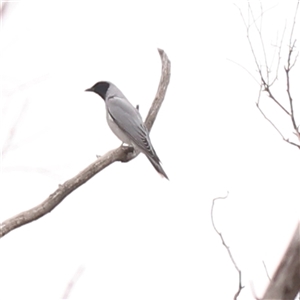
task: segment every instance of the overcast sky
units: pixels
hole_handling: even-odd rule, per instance
[[[0,299],[58,299],[62,297],[68,284],[78,269],[84,270],[70,294],[71,299],[232,299],[238,286],[238,275],[211,224],[210,213],[213,198],[229,194],[228,199],[216,202],[214,217],[242,272],[243,289],[239,299],[253,299],[252,290],[260,297],[269,282],[263,265],[264,261],[270,274],[274,272],[299,220],[299,149],[286,143],[260,113],[255,105],[260,87],[245,69],[258,79],[257,73],[238,6],[248,19],[247,1],[159,1],[61,1],[16,1],[7,5],[2,21],[1,34],[1,83],[2,91],[1,143],[6,147],[2,157],[0,222],[45,200],[60,184],[74,176],[104,153],[119,146],[121,142],[114,136],[106,123],[104,102],[98,95],[83,92],[99,80],[108,80],[116,84],[134,105],[139,104],[141,114],[145,118],[155,95],[160,78],[161,64],[157,48],[163,49],[171,61],[171,79],[165,100],[151,132],[151,139],[170,181],[161,178],[142,154],[128,164],[116,163],[108,167],[70,195],[49,214],[39,220],[11,232],[0,241]],[[262,33],[272,77],[276,74],[277,48],[286,25],[281,58],[285,64],[296,1],[262,1],[264,11]],[[267,96],[261,99],[264,109],[287,137],[295,140],[290,122]],[[295,102],[296,118],[300,120],[299,61],[291,74],[291,89]],[[274,91],[284,106],[289,107],[282,64]],[[260,42],[252,25],[251,37],[260,63],[264,65]],[[257,17],[260,13],[259,2],[253,1],[253,12]],[[299,19],[293,36],[299,40]]]

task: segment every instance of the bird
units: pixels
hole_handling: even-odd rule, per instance
[[[85,91],[93,92],[99,95],[104,100],[106,108],[106,117],[108,125],[113,132],[122,142],[134,147],[137,150],[144,154],[159,174],[169,180],[167,175],[161,166],[161,162],[153,147],[149,136],[149,132],[144,123],[137,107],[133,106],[124,95],[113,83],[106,81],[99,81],[90,88],[86,89]]]

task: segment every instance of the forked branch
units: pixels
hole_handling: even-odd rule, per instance
[[[291,92],[290,72],[297,62],[298,53],[295,56],[295,49],[296,41],[293,37],[299,5],[299,0],[297,2],[297,3],[289,41],[289,49],[286,66],[284,67],[286,78],[286,90],[289,103],[289,109],[282,104],[282,100],[278,99],[273,90],[273,84],[277,81],[281,58],[281,53],[284,36],[286,29],[286,27],[283,32],[280,43],[277,47],[278,48],[276,73],[273,79],[270,78],[271,68],[268,64],[264,40],[262,33],[262,18],[265,12],[261,6],[261,11],[259,16],[257,19],[254,15],[250,2],[248,4],[248,20],[247,22],[240,8],[238,8],[247,32],[247,38],[252,55],[259,75],[260,84],[259,98],[256,104],[260,112],[266,119],[276,130],[280,134],[284,141],[300,149],[300,133],[299,126],[297,123],[294,110],[293,99]],[[299,142],[293,142],[288,138],[284,137],[279,128],[267,116],[260,106],[260,101],[261,92],[265,92],[268,96],[290,119],[294,133],[298,138]],[[260,46],[263,53],[263,63],[262,65],[257,55],[250,35],[252,26],[254,26],[255,30],[259,37],[260,41]],[[261,23],[257,23],[259,19]]]

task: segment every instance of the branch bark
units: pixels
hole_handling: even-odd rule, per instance
[[[127,162],[136,157],[140,153],[133,153],[133,147],[121,146],[119,148],[112,150],[100,157],[77,175],[74,177],[68,180],[57,188],[47,199],[40,204],[11,218],[8,219],[0,224],[0,238],[1,238],[13,230],[38,219],[50,212],[70,194],[98,173],[116,161]],[[150,132],[156,118],[165,96],[170,79],[171,64],[164,50],[158,49],[161,58],[162,66],[162,70],[161,77],[156,96],[148,113],[145,123],[145,125]]]
[[[291,241],[270,283],[263,297],[264,300],[271,299],[294,300],[296,296],[300,290],[300,222],[299,222],[296,229]]]

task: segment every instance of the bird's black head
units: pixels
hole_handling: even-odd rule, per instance
[[[105,100],[105,98],[108,88],[109,90],[110,83],[105,81],[102,81],[95,84],[95,85],[90,88],[85,90],[86,91],[90,91],[94,92],[100,96]]]

